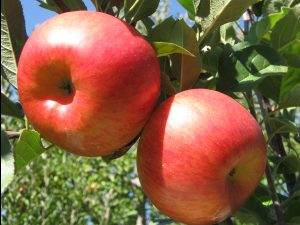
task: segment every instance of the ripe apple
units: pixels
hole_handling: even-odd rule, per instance
[[[110,154],[127,144],[138,135],[152,111],[160,92],[160,68],[154,51],[150,44],[131,26],[112,16],[100,12],[77,11],[62,14],[54,17],[39,26],[31,35],[23,49],[18,66],[18,84],[20,100],[26,115],[33,126],[44,138],[68,151],[85,156],[102,156]]]
[[[266,145],[259,126],[249,112],[233,99],[221,93],[205,89],[193,89],[179,93],[168,99],[157,108],[144,128],[138,147],[137,167],[141,184],[146,194],[155,206],[164,213],[175,220],[188,224],[203,225],[215,224],[223,220],[242,205],[257,186],[264,172],[266,161]]]

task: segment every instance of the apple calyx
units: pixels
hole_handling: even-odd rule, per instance
[[[66,95],[70,95],[74,92],[74,88],[72,82],[69,80],[65,80],[62,82],[62,86],[61,84],[60,89],[62,89]]]
[[[231,177],[235,177],[234,176],[236,173],[236,169],[234,168],[233,167],[229,173],[229,176]]]

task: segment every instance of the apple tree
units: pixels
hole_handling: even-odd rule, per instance
[[[90,0],[94,8],[88,8],[87,3],[81,0],[37,0],[42,8],[61,14],[72,11],[85,10],[99,11],[116,17],[133,27],[152,45],[160,66],[161,88],[157,104],[165,102],[169,97],[189,89],[209,89],[221,92],[240,102],[252,115],[260,126],[267,144],[267,161],[264,175],[256,189],[244,204],[220,225],[238,225],[265,224],[292,225],[300,224],[300,49],[300,2],[296,0],[177,0],[185,10],[185,15],[167,16],[169,1],[113,0]],[[25,28],[25,20],[20,0],[1,0],[1,201],[1,223],[6,224],[133,224],[178,224],[155,208],[144,193],[138,178],[136,163],[136,154],[139,135],[126,146],[116,153],[103,157],[89,158],[68,153],[44,139],[38,131],[34,129],[23,110],[19,100],[17,78],[19,57],[28,38]],[[214,133],[210,135],[218,142],[218,136]],[[247,133],[248,126],[243,131]]]

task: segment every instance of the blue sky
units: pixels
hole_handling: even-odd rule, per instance
[[[36,25],[40,24],[41,23],[49,18],[50,18],[57,14],[43,8],[39,6],[39,3],[35,0],[21,0],[21,1],[23,8],[26,26],[27,33],[30,34]],[[180,13],[184,13],[185,11],[179,3],[175,0],[170,0],[170,10],[169,14],[172,15],[177,15]],[[94,8],[91,2],[91,0],[83,0],[88,8],[88,9],[93,10],[94,10]]]

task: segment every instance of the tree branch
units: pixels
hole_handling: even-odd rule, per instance
[[[14,139],[19,138],[21,133],[20,132],[12,131],[5,131],[7,136],[8,136],[9,139]]]
[[[58,6],[61,11],[60,13],[63,13],[71,11],[68,7],[64,2],[65,1],[59,0],[53,0],[57,6]]]

